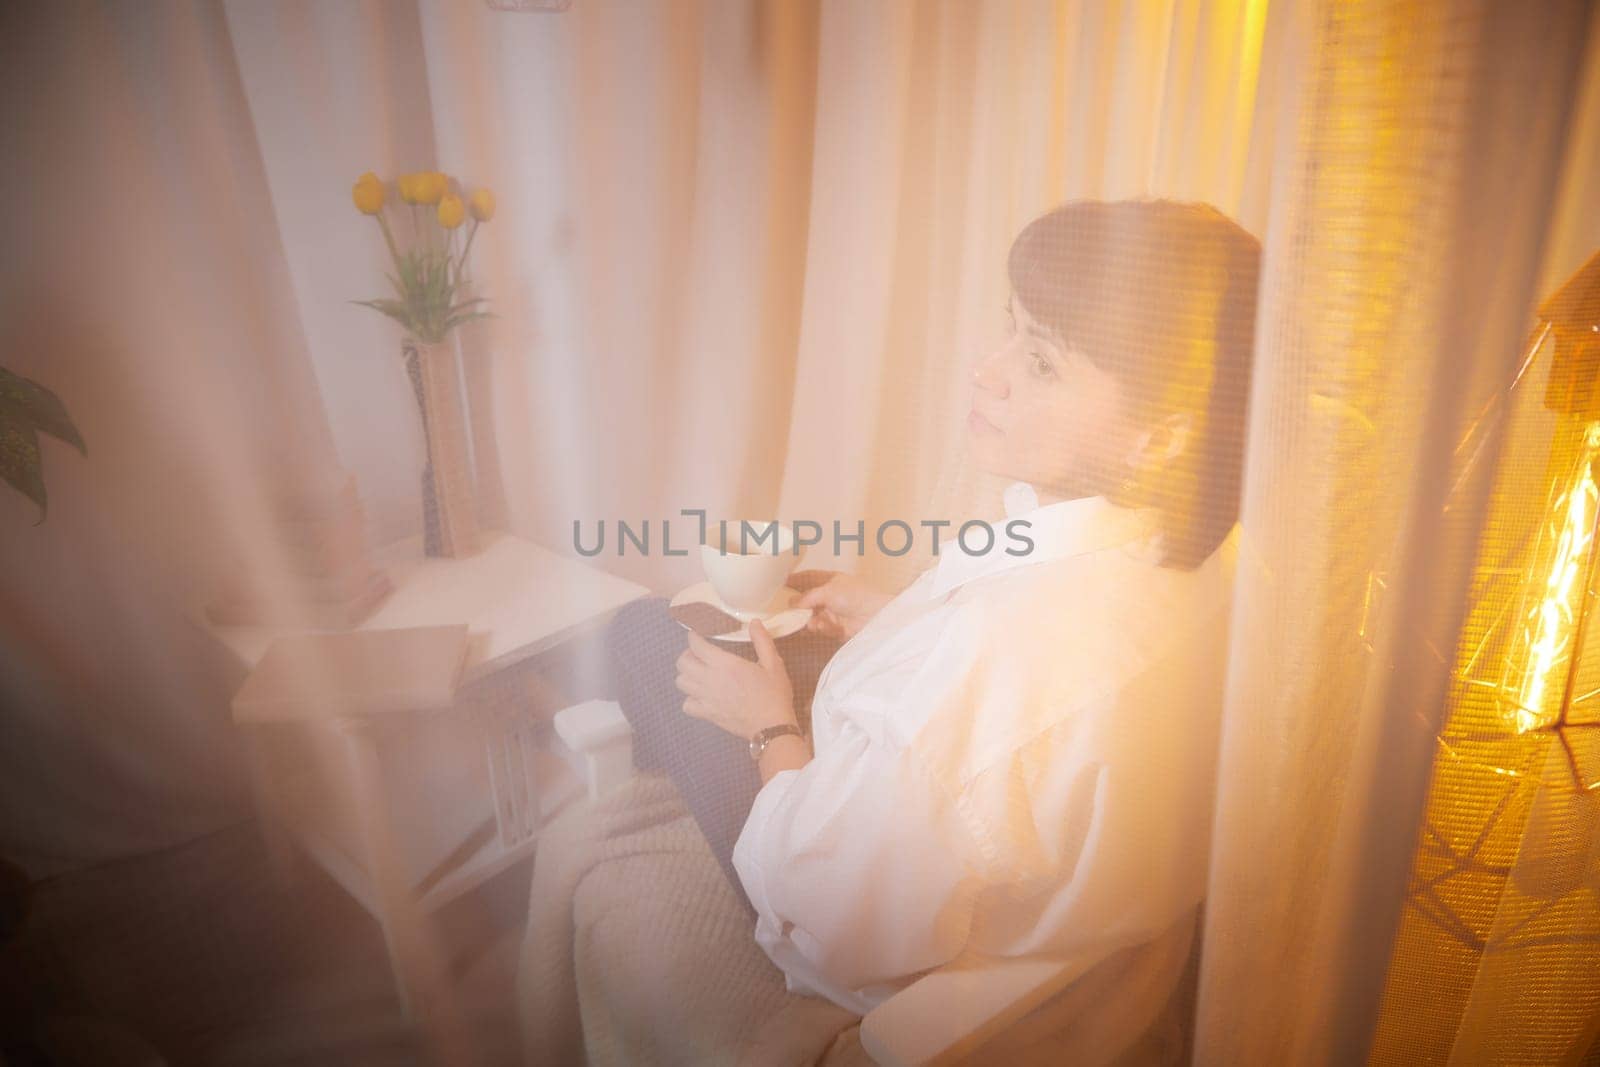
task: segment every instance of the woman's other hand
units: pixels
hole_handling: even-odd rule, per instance
[[[676,687],[685,694],[684,711],[691,716],[711,722],[727,732],[746,739],[771,726],[795,723],[792,683],[772,637],[758,619],[749,623],[751,640],[758,658],[754,663],[720,647],[690,630],[688,647],[677,661]]]
[[[804,593],[794,605],[812,609],[812,614],[806,629],[840,639],[848,639],[860,631],[893,597],[874,588],[855,576],[826,570],[795,571],[788,584]]]

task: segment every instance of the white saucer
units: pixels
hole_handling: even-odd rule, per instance
[[[802,594],[785,586],[774,597],[765,611],[757,616],[774,639],[783,637],[803,629],[812,615],[810,608],[795,608],[790,605]],[[709,581],[702,581],[684,589],[670,600],[669,606],[677,607],[693,603],[707,603],[736,618],[743,617],[720,600]],[[747,643],[751,640],[747,621],[737,630],[713,636],[712,640]]]

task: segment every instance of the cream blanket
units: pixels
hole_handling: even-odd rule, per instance
[[[826,1064],[831,1067],[870,1063],[858,1045],[858,1017],[824,1000],[788,994],[782,976],[753,940],[753,923],[668,778],[642,773],[597,801],[571,804],[543,830],[534,865],[529,919],[518,968],[518,995],[526,1061],[529,1065],[626,1064]]]

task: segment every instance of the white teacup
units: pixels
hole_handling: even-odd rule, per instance
[[[749,521],[746,534],[740,521],[729,519],[726,525],[726,546],[722,542],[722,533],[718,526],[707,524],[707,542],[700,547],[703,569],[716,594],[735,616],[745,619],[760,617],[772,610],[772,602],[798,562],[794,549],[795,536],[791,527],[770,521]],[[776,551],[773,546],[774,535],[768,528],[776,525]]]

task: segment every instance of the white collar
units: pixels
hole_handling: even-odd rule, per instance
[[[1015,482],[1004,491],[1006,522],[994,525],[993,547],[985,554],[968,554],[954,538],[943,547],[930,584],[929,599],[939,599],[958,587],[976,579],[1022,567],[1088,553],[1152,538],[1158,531],[1156,509],[1121,508],[1099,495],[1040,505],[1036,490],[1025,482]],[[1032,548],[1017,556],[1006,550],[1021,552],[1027,547],[1023,538],[1033,541]],[[974,547],[981,547],[982,538],[974,538]]]

